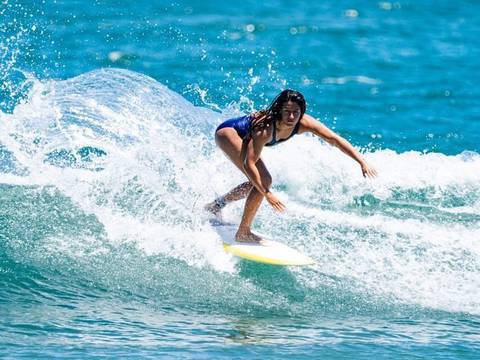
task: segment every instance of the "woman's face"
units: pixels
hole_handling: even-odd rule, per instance
[[[287,101],[289,102],[284,103],[282,107],[281,114],[281,122],[288,126],[294,126],[300,119],[301,114],[301,110],[300,106],[296,103],[292,101]]]

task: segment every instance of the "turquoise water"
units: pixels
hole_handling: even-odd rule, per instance
[[[0,333],[0,353],[7,358],[131,357],[144,358],[301,358],[476,359],[480,349],[480,118],[478,76],[480,5],[475,1],[367,2],[362,1],[286,2],[199,2],[49,1],[6,1],[0,3]],[[283,145],[264,151],[263,157],[274,179],[274,190],[287,206],[287,212],[280,216],[263,204],[254,228],[311,255],[319,264],[308,268],[280,268],[240,261],[222,252],[221,242],[202,210],[203,204],[244,180],[214,145],[213,130],[223,119],[266,106],[278,91],[288,86],[304,92],[310,113],[352,142],[381,174],[376,180],[363,180],[359,166],[339,151],[310,136],[298,136]],[[226,220],[238,221],[243,210],[240,202],[225,209]]]

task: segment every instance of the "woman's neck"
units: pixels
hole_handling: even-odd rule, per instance
[[[277,131],[281,131],[293,128],[290,126],[284,125],[281,120],[277,120],[275,126],[276,124],[276,127]]]

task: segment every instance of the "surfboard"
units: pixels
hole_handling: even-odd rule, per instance
[[[303,266],[315,264],[315,261],[303,253],[284,244],[267,238],[261,234],[263,240],[259,243],[247,243],[235,241],[235,234],[237,230],[237,226],[233,224],[218,223],[214,225],[223,242],[223,247],[226,252],[243,259],[265,264],[288,266]]]

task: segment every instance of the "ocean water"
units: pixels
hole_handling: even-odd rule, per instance
[[[0,2],[0,356],[4,358],[176,358],[477,359],[480,355],[480,98],[478,59],[480,55],[480,3],[476,1],[243,1],[239,2],[161,1],[4,1]],[[282,216],[263,204],[253,228],[302,251],[317,260],[316,266],[300,268],[275,267],[242,261],[223,252],[219,237],[201,207],[245,179],[214,145],[213,130],[224,119],[264,107],[286,86],[305,93],[309,113],[350,141],[380,173],[374,181],[362,178],[359,166],[344,154],[313,136],[302,135],[261,154],[274,179],[273,189],[288,207]],[[241,201],[225,208],[225,219],[238,222],[243,211]]]

